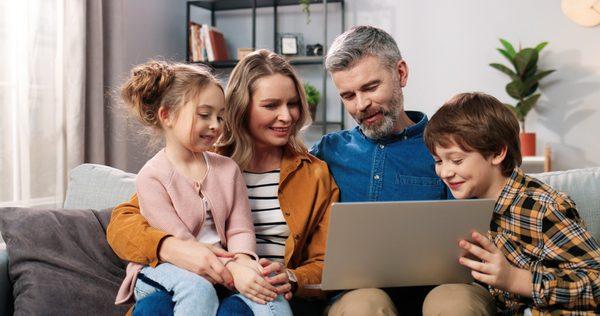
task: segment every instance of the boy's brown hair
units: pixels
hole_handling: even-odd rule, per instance
[[[487,94],[475,92],[476,93],[461,93],[451,98],[433,115],[426,128],[424,134],[425,144],[431,153],[436,154],[435,146],[440,146],[446,148],[454,144],[458,145],[462,150],[469,152],[476,151],[486,158],[501,152],[503,148],[507,148],[506,156],[501,165],[503,175],[510,176],[514,168],[521,165],[522,159],[519,140],[519,124],[515,114],[497,99]]]

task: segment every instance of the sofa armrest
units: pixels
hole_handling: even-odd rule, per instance
[[[6,248],[0,248],[0,314],[5,315],[12,315],[12,291],[10,282],[8,274],[8,254]]]

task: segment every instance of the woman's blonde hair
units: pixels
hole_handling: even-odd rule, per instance
[[[249,130],[249,111],[256,82],[261,78],[276,74],[280,74],[288,77],[293,81],[300,100],[300,115],[294,127],[286,147],[293,155],[304,153],[307,149],[298,135],[299,131],[310,122],[310,117],[303,87],[294,68],[281,56],[267,50],[261,49],[248,55],[238,63],[232,72],[225,91],[226,103],[225,125],[220,142],[217,146],[217,153],[233,158],[242,170],[248,166],[254,154],[254,146]]]
[[[129,79],[121,86],[120,93],[125,104],[132,112],[135,117],[144,125],[155,131],[163,130],[158,112],[162,105],[169,111],[177,115],[183,104],[196,97],[210,84],[216,84],[222,91],[223,89],[219,81],[211,72],[207,66],[172,63],[164,61],[151,60],[132,69]]]

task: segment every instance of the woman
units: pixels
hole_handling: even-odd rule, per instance
[[[339,191],[325,163],[309,154],[297,135],[309,118],[308,110],[302,85],[291,65],[280,56],[265,50],[259,50],[245,57],[233,70],[226,91],[226,103],[225,128],[217,152],[232,158],[243,171],[249,193],[258,243],[257,252],[264,267],[264,277],[290,300],[292,292],[297,297],[318,297],[324,295],[321,291],[306,285],[320,284],[331,203],[338,200]],[[128,202],[120,205],[114,210],[107,232],[108,241],[115,252],[123,259],[144,264],[155,265],[159,262],[168,262],[206,277],[216,283],[227,284],[231,282],[231,275],[216,257],[229,255],[222,250],[191,240],[179,240],[150,226],[140,214],[138,201],[135,196]]]

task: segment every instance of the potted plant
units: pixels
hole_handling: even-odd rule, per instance
[[[309,109],[312,120],[315,121],[316,110],[321,98],[320,92],[311,84],[307,82],[308,83],[304,83],[304,88]]]
[[[306,15],[306,24],[310,24],[311,20],[310,14],[311,16],[310,7],[311,0],[300,0],[299,2],[301,6],[303,13],[307,14]]]
[[[537,67],[540,52],[549,42],[543,42],[532,48],[523,48],[519,47],[519,51],[516,51],[511,43],[503,39],[499,39],[503,47],[496,49],[510,62],[512,69],[502,64],[496,63],[491,63],[490,66],[509,76],[512,81],[506,85],[506,93],[517,101],[516,105],[509,104],[505,103],[506,106],[513,110],[520,122],[521,128],[520,140],[521,144],[521,149],[523,156],[535,156],[535,133],[526,132],[525,127],[525,119],[530,110],[535,106],[541,94],[535,92],[539,89],[539,81],[556,70],[542,70]]]

